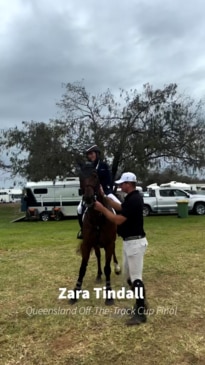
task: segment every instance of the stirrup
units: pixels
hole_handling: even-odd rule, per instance
[[[80,230],[77,235],[77,239],[83,239],[82,230]]]

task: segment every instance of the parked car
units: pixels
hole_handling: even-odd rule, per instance
[[[181,189],[175,188],[169,187],[171,188],[157,187],[153,189],[149,189],[146,193],[143,194],[144,204],[144,216],[147,216],[152,213],[160,214],[163,213],[177,213],[178,204],[177,203],[178,201],[183,199],[188,202],[188,211],[198,215],[202,215],[205,214],[205,195],[191,194]]]

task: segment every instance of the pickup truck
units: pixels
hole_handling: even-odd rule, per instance
[[[177,206],[178,208],[177,201],[184,200],[188,201],[188,211],[195,214],[200,215],[205,214],[205,195],[193,195],[181,189],[175,188],[167,188],[160,187],[153,189],[151,189],[147,192],[143,194],[144,204],[144,208],[143,212],[144,216],[148,216],[152,213],[158,214],[167,213],[177,213]]]

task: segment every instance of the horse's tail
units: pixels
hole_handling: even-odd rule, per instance
[[[76,249],[76,254],[82,256],[82,247],[83,241],[81,241],[78,245]],[[94,247],[92,247],[90,253],[91,255],[94,249]]]

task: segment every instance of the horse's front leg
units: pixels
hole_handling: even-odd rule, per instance
[[[97,272],[96,282],[101,282],[102,271],[101,266],[101,255],[100,248],[99,246],[95,246],[95,253],[97,260],[98,271]]]
[[[83,279],[85,275],[87,267],[90,254],[91,249],[87,250],[86,255],[85,256],[82,250],[82,259],[80,268],[79,273],[78,279],[75,286],[74,291],[74,298],[70,299],[69,302],[71,304],[75,304],[79,298],[79,294],[82,289],[81,289],[82,287]]]
[[[112,291],[110,279],[111,271],[111,260],[113,252],[113,251],[109,250],[111,249],[109,247],[105,252],[105,264],[104,271],[106,279],[106,294],[105,305],[112,305],[114,304],[114,300],[111,291]]]
[[[121,268],[119,264],[116,256],[115,250],[114,248],[113,259],[115,270],[115,274],[118,275],[121,273]]]

